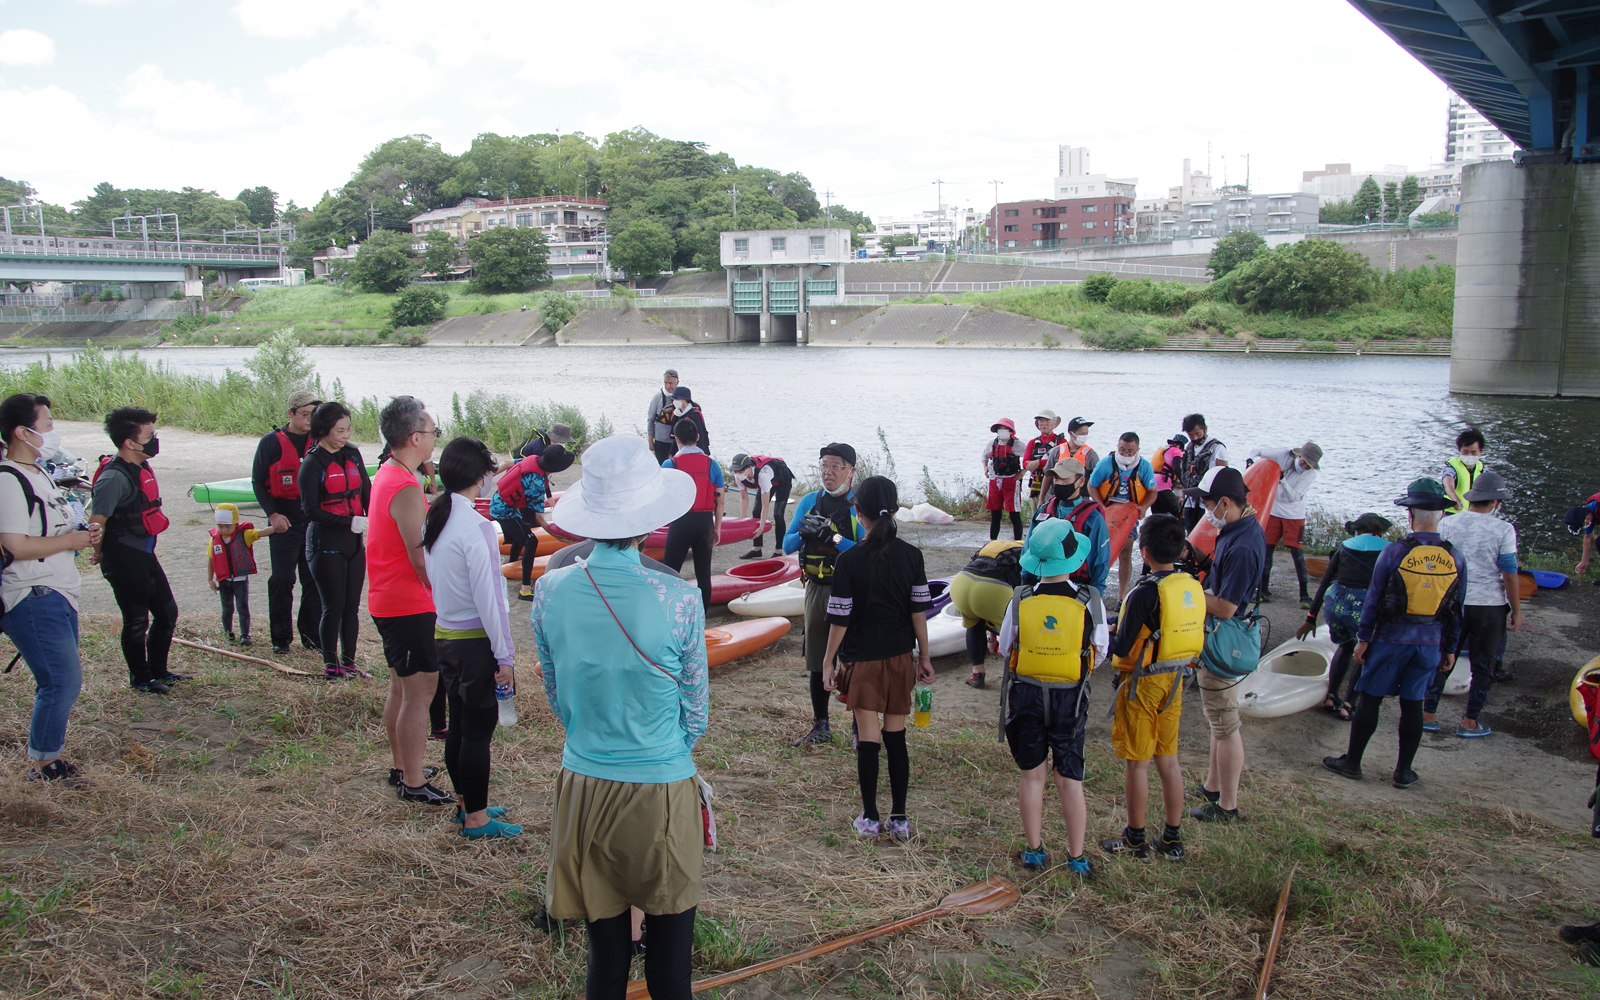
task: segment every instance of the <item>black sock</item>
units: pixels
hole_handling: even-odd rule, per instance
[[[1348,765],[1359,769],[1366,747],[1377,727],[1382,698],[1361,693],[1352,717],[1352,729],[1346,759]]]
[[[1401,772],[1410,770],[1414,761],[1414,757],[1420,745],[1422,735],[1423,707],[1422,701],[1413,701],[1400,699],[1401,716],[1399,726],[1399,752],[1396,771]]]
[[[999,529],[1002,517],[1002,511],[998,510],[991,511],[990,530],[990,539],[995,541],[998,537]]]
[[[1125,838],[1132,844],[1140,844],[1144,842],[1146,838],[1146,833],[1145,828],[1139,828],[1125,827],[1124,834]]]
[[[1021,517],[1019,512],[1011,512],[1009,516],[1014,536],[1014,540],[1020,541],[1023,537],[1023,527]]]
[[[810,672],[810,694],[814,719],[821,720],[827,720],[829,716],[829,692],[823,687],[823,675],[822,671]]]
[[[879,752],[880,744],[876,742],[857,741],[858,775],[863,806],[862,815],[869,820],[878,821],[880,817],[876,801],[876,794],[879,772]]]
[[[1181,831],[1179,826],[1169,825],[1164,825],[1163,833],[1163,837],[1167,842],[1176,841],[1181,839]]]
[[[882,744],[886,751],[892,802],[891,817],[904,818],[906,811],[906,798],[909,782],[909,761],[905,730],[895,732],[883,731],[881,735]]]

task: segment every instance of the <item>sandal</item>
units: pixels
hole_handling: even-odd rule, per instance
[[[470,840],[497,838],[511,839],[522,833],[522,827],[491,819],[484,826],[476,828],[468,828],[463,826],[458,834]]]
[[[1354,707],[1351,702],[1342,702],[1336,714],[1340,721],[1350,722],[1353,717]]]

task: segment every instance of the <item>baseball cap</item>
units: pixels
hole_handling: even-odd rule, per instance
[[[1081,427],[1087,427],[1092,426],[1094,422],[1081,417],[1074,417],[1068,424],[1068,430],[1071,432]]]
[[[841,459],[848,465],[854,467],[856,463],[856,453],[853,447],[844,443],[833,442],[821,447],[819,454],[819,460],[830,455]]]
[[[308,405],[321,402],[312,391],[304,390],[297,390],[288,396],[287,409],[291,411],[296,410]]]
[[[1075,458],[1068,457],[1060,460],[1049,470],[1056,478],[1061,479],[1083,475],[1085,471],[1083,464]]]
[[[1248,500],[1248,491],[1244,483],[1242,474],[1236,469],[1224,466],[1212,468],[1205,473],[1197,487],[1189,488],[1184,491],[1186,496],[1205,499],[1212,499],[1227,497],[1242,502]]]

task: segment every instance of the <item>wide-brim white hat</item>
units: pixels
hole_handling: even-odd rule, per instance
[[[597,442],[582,453],[582,480],[565,490],[551,517],[552,524],[563,532],[588,538],[618,539],[644,535],[671,522],[692,508],[697,487],[689,473],[661,467],[641,437],[618,435]]]

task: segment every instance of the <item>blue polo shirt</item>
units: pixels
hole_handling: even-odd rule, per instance
[[[1235,619],[1248,614],[1248,605],[1259,588],[1266,557],[1266,549],[1263,530],[1254,516],[1243,516],[1219,530],[1212,557],[1212,568],[1206,579],[1207,590],[1215,596],[1237,605]]]

